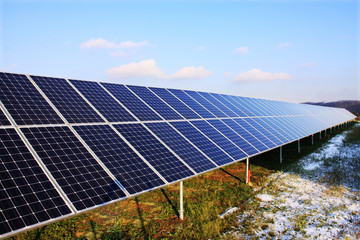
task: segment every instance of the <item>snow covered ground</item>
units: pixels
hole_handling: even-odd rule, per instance
[[[318,151],[303,158],[294,166],[290,167],[286,172],[278,172],[270,176],[266,187],[258,191],[255,201],[249,202],[249,209],[237,216],[239,227],[230,233],[240,239],[360,239],[360,218],[359,165],[360,148],[359,144],[343,144],[347,132],[345,132],[334,137]]]

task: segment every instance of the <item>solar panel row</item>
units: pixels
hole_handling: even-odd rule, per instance
[[[51,221],[157,188],[243,159],[315,133],[341,123],[351,120],[355,117],[346,110],[255,99],[220,94],[104,83],[6,73],[0,73],[0,94],[1,99],[0,124],[0,154],[1,158],[0,171],[0,237],[9,235],[27,228]]]

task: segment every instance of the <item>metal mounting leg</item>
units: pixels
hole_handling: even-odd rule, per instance
[[[319,133],[319,139],[321,139],[321,130]]]
[[[280,164],[282,164],[282,146],[280,146]]]
[[[312,146],[314,143],[314,138],[312,134],[311,138],[312,142]]]
[[[249,158],[247,158],[246,161],[246,184],[249,184],[250,181],[249,176]]]
[[[183,202],[183,181],[180,181],[180,205],[179,216],[182,221],[184,217]]]
[[[298,153],[300,153],[300,138],[298,141]]]

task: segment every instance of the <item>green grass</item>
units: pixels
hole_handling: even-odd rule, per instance
[[[347,143],[353,143],[360,142],[360,126],[354,126],[351,131],[347,134],[346,139],[345,139]]]
[[[245,184],[245,162],[239,162],[218,170],[213,171],[185,181],[184,186],[184,212],[185,218],[182,222],[178,217],[179,197],[179,184],[175,184],[126,200],[105,206],[78,216],[58,222],[14,236],[13,240],[29,239],[148,239],[218,239],[221,234],[231,230],[237,226],[236,213],[221,219],[217,216],[230,207],[238,207],[240,213],[243,209],[254,207],[255,201],[247,201],[254,198],[253,188]],[[320,141],[318,135],[314,135],[314,145],[311,145],[311,137],[301,140],[301,153],[297,153],[297,142],[283,146],[283,165],[279,165],[279,149],[273,150],[250,159],[251,167],[251,180],[255,187],[261,186],[269,174],[294,162],[303,156],[319,148],[329,138],[323,137]],[[227,235],[223,238],[228,239],[232,237]]]

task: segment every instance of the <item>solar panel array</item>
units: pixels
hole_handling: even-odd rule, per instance
[[[244,159],[354,119],[355,116],[344,109],[332,108],[201,92],[105,83],[7,73],[0,73],[0,157],[0,238],[7,236],[116,201],[149,191]]]

